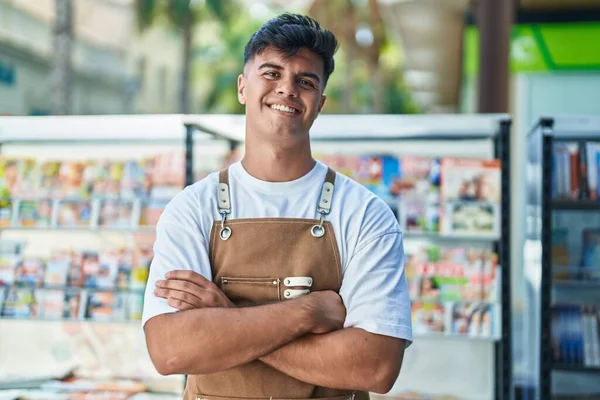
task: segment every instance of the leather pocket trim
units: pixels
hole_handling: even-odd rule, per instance
[[[232,294],[235,299],[236,287],[241,288],[237,285],[248,285],[247,288],[264,289],[273,289],[273,294],[272,298],[264,298],[265,301],[281,301],[281,293],[280,289],[281,283],[279,278],[269,278],[241,277],[225,277],[221,277],[221,289],[225,295],[226,295],[231,299]]]

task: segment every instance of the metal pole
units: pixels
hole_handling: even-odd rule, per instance
[[[512,312],[511,279],[511,200],[510,193],[511,181],[510,177],[511,161],[511,153],[510,149],[512,120],[502,120],[500,124],[500,133],[497,138],[496,151],[496,158],[500,158],[502,171],[501,182],[501,236],[497,250],[502,264],[501,275],[501,324],[502,328],[500,342],[496,349],[496,376],[497,398],[504,400],[511,400],[514,395],[513,381],[512,340]]]
[[[185,147],[185,186],[188,186],[194,183],[193,166],[193,160],[194,134],[195,128],[191,125],[186,125],[186,133],[184,145]]]
[[[513,0],[477,0],[475,13],[480,39],[479,49],[480,53],[479,68],[478,113],[507,113],[509,102],[509,59],[511,28],[513,20]]]
[[[552,215],[551,204],[552,182],[552,143],[553,137],[549,134],[553,129],[554,121],[550,119],[542,119],[539,124],[543,134],[541,139],[542,153],[542,196],[541,201],[542,217],[541,232],[542,254],[542,263],[540,293],[540,302],[541,306],[540,317],[540,334],[541,338],[539,351],[540,357],[539,393],[537,398],[541,400],[551,398],[552,392],[551,388],[552,382],[552,341],[551,337],[552,321],[551,301],[552,273],[551,248],[552,240]]]

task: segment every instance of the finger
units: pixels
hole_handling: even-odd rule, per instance
[[[168,297],[169,290],[167,289],[165,289],[155,288],[154,292],[155,296],[167,299]]]
[[[178,280],[187,281],[203,287],[207,288],[213,285],[213,283],[200,274],[194,271],[188,270],[175,270],[171,271],[165,275],[165,278],[169,280]]]
[[[193,308],[202,308],[203,305],[202,300],[188,293],[176,290],[156,288],[154,293],[159,297],[164,298],[168,300],[173,299],[178,300],[184,302],[188,304]]]
[[[168,305],[180,311],[183,311],[195,309],[197,308],[193,306],[188,303],[182,301],[178,299],[173,298],[169,298],[167,301]]]
[[[162,281],[157,281],[156,286],[158,288],[164,289],[175,290],[187,293],[200,299],[204,298],[204,293],[208,291],[208,289],[201,287],[195,283],[191,283],[187,281],[177,280],[164,280]]]

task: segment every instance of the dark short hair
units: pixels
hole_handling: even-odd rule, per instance
[[[308,16],[297,14],[285,13],[266,22],[253,34],[244,49],[244,65],[256,55],[261,53],[268,47],[272,47],[291,57],[303,48],[310,50],[322,58],[324,66],[324,80],[323,87],[325,87],[329,77],[334,70],[334,55],[338,48],[338,42],[334,34],[330,31],[321,27],[318,21]]]

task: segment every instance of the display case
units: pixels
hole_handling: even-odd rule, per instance
[[[184,376],[162,376],[157,373],[149,357],[140,323],[143,304],[143,296],[151,260],[155,225],[165,204],[185,186],[185,117],[178,115],[124,116],[0,117],[0,380],[0,389],[19,390],[28,389],[27,395],[37,395],[39,399],[59,391],[53,398],[74,398],[75,394],[109,392],[114,399],[135,394],[163,399],[180,398],[184,385]],[[221,160],[229,151],[228,143],[208,134],[195,144],[198,161],[194,168],[197,179],[220,166]]]
[[[589,398],[600,395],[600,195],[598,183],[600,172],[600,117],[542,117],[528,135],[528,164],[527,168],[528,186],[526,259],[524,264],[528,278],[529,299],[534,308],[532,331],[539,356],[537,399],[563,398],[568,399]]]

